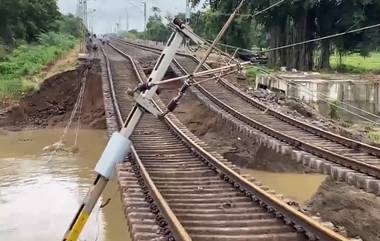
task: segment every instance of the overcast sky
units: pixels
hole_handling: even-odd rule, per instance
[[[126,29],[127,17],[127,11],[129,16],[129,29],[135,29],[142,30],[144,26],[143,7],[142,0],[88,0],[89,9],[96,9],[94,16],[94,31],[98,33],[104,33],[111,32],[116,25],[116,24],[121,18],[122,29]],[[179,12],[185,12],[186,0],[147,0],[148,15],[152,14],[151,7],[156,6],[160,8],[164,17],[169,13],[173,15]],[[58,0],[58,4],[61,12],[65,14],[70,13],[75,14],[77,0]]]

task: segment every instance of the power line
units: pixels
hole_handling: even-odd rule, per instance
[[[263,53],[278,50],[282,49],[296,46],[310,43],[323,40],[341,36],[348,34],[362,31],[367,30],[378,27],[380,27],[380,23],[378,24],[376,24],[365,27],[360,28],[352,30],[339,33],[322,37],[305,41],[287,45],[282,46],[266,50],[260,51],[257,53]]]
[[[330,101],[320,97],[323,96],[330,98],[320,93],[315,94],[314,91],[305,88],[305,91],[310,95],[314,97],[319,97],[320,100],[330,105],[340,109],[360,118],[367,121],[379,126],[380,126],[380,123],[379,123],[361,115],[357,113],[351,111],[344,107],[338,105]],[[297,85],[303,87],[305,87],[293,81],[289,81],[281,77],[274,75],[267,71],[259,67],[255,66],[253,67],[257,69],[262,72],[263,72],[273,78],[286,81],[286,84],[291,87],[293,88],[295,87],[289,84],[292,84]],[[336,100],[337,102],[345,105],[357,110],[359,110],[365,113],[380,119],[380,116],[374,114],[361,109],[349,104],[343,102],[338,100]]]
[[[255,17],[260,14],[269,10],[281,4],[288,0],[281,0],[277,2],[264,9],[261,10],[253,14],[237,14],[237,16],[244,17]],[[214,12],[210,12],[207,14],[218,16],[229,16],[232,14],[230,13],[222,13]]]
[[[360,28],[335,34],[322,37],[304,41],[282,46],[277,47],[265,50],[259,51],[254,52],[254,51],[236,46],[225,44],[220,43],[219,45],[220,45],[233,49],[239,49],[252,53],[264,53],[278,50],[292,47],[300,45],[306,44],[323,40],[341,36],[352,33],[359,32],[375,28],[380,27],[380,23],[376,24]]]
[[[250,16],[255,17],[275,7],[281,4],[287,0],[281,0],[269,6],[268,7],[261,10]],[[218,49],[214,46],[213,48],[218,52],[222,53],[222,55],[229,56],[228,54],[223,51],[219,49]],[[210,44],[214,41],[208,40],[206,39],[206,43],[210,46]],[[221,45],[223,45],[224,44],[218,43],[216,44]],[[238,15],[238,13],[233,13],[236,15]],[[218,8],[219,6],[221,2],[219,2]],[[200,17],[198,14],[198,18]],[[231,13],[229,16],[232,15]]]

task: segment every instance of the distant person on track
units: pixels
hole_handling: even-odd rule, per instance
[[[99,57],[98,56],[98,47],[95,41],[92,46],[93,53],[95,58]]]

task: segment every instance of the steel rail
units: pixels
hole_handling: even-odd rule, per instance
[[[153,181],[150,177],[133,145],[131,147],[131,153],[133,158],[136,162],[139,167],[140,173],[145,182],[145,183],[154,199],[154,200],[160,211],[160,212],[168,223],[170,228],[174,235],[176,241],[191,241],[190,237],[171,209],[168,204],[159,191]],[[109,84],[111,88],[112,103],[117,114],[117,118],[120,126],[122,126],[124,121],[123,120],[116,96],[109,59],[103,48],[102,47],[102,51],[105,58]],[[142,79],[136,66],[136,65],[131,57],[127,55],[122,55],[126,58],[131,62],[132,66],[137,78],[142,82]]]
[[[261,189],[261,188],[245,179],[240,175],[208,152],[200,145],[186,134],[178,125],[170,113],[164,119],[166,124],[174,131],[181,141],[183,141],[189,146],[190,150],[194,152],[207,162],[206,164],[213,170],[218,170],[220,177],[231,184],[235,187],[239,188],[240,192],[255,202],[259,202],[261,206],[266,208],[269,212],[284,219],[286,223],[298,228],[298,232],[305,232],[311,239],[316,237],[320,240],[347,240],[347,239],[331,230],[322,226],[317,222],[298,211],[297,211],[274,196]],[[125,57],[131,57],[115,46],[109,45],[112,47],[118,52]],[[154,103],[159,110],[163,113],[163,104],[154,100]]]
[[[286,135],[252,119],[232,108],[218,99],[212,94],[200,85],[194,86],[213,102],[237,118],[243,121],[247,124],[275,138],[288,143],[300,149],[349,168],[380,179],[380,167],[379,167],[338,154]],[[221,78],[219,82],[225,88],[255,107],[275,117],[280,120],[320,137],[343,145],[352,149],[364,152],[377,157],[380,157],[380,148],[376,147],[340,136],[305,123],[278,112],[253,99],[236,87],[231,84],[226,80]],[[123,41],[120,42],[141,48],[148,51],[158,53],[159,49],[157,48],[147,46]],[[182,65],[177,60],[173,62],[186,76],[188,73]],[[187,54],[179,53],[176,54],[191,59],[198,64],[198,60],[193,56]]]
[[[221,172],[220,175],[225,181],[232,182],[232,185],[239,185],[240,191],[246,196],[250,198],[254,201],[258,201],[263,202],[263,206],[266,206],[267,210],[273,213],[277,216],[283,217],[294,226],[302,227],[307,234],[315,235],[320,240],[346,240],[346,238],[323,226],[304,214],[296,210],[274,196],[266,192],[256,185],[248,181],[236,172],[217,159],[194,141],[187,136],[183,131],[178,128],[168,115],[165,120],[178,135],[181,139],[186,141],[188,145],[201,155],[206,160],[211,164],[210,168],[216,167]]]
[[[235,86],[230,83],[226,80],[222,78],[219,82],[225,87],[235,94],[256,107],[262,110],[266,110],[266,112],[281,120],[298,127],[304,130],[320,136],[351,148],[366,152],[375,156],[380,157],[380,148],[376,147],[354,140],[335,134],[311,125],[290,117],[282,113],[276,111],[271,108],[269,108],[262,103],[252,98],[242,91]],[[147,50],[153,50],[160,51],[159,48],[152,47],[144,45],[122,41],[124,43],[137,46],[143,48]],[[198,62],[199,60],[193,56],[188,54],[178,53],[177,55],[190,58],[195,62]],[[205,66],[206,69],[211,69],[206,66]],[[188,72],[184,70],[184,73]]]
[[[344,166],[357,171],[376,177],[380,179],[380,168],[363,162],[358,161],[318,147],[316,146],[289,136],[278,131],[245,115],[237,110],[230,107],[230,106],[216,98],[213,94],[200,85],[194,86],[200,91],[207,97],[220,107],[237,118],[241,120],[250,126],[263,132],[268,135],[285,142],[300,149]],[[275,115],[273,114],[280,114],[268,108],[261,105],[261,110],[273,111],[269,114]],[[176,65],[184,71],[185,71],[177,61]],[[275,116],[284,122],[284,119]],[[226,84],[226,80],[220,80]],[[280,117],[285,116],[281,114]]]

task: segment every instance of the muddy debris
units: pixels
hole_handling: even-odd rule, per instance
[[[247,85],[236,80],[230,80],[233,84],[241,89],[251,97],[263,103],[267,106],[277,111],[297,120],[319,128],[357,141],[366,142],[366,138],[365,133],[360,133],[354,132],[344,127],[344,126],[339,120],[335,120],[329,119],[323,116],[312,106],[306,103],[298,98],[289,97],[285,97],[284,93],[280,92],[275,92],[268,89],[262,89],[260,88],[255,90]]]
[[[310,213],[321,217],[322,219],[331,221],[336,227],[344,227],[349,237],[356,238],[360,237],[364,241],[376,241],[380,240],[380,198],[372,194],[363,191],[342,182],[333,181],[329,176],[320,187],[318,191],[307,205],[306,210]]]
[[[77,99],[81,84],[81,68],[64,72],[47,79],[40,86],[39,90],[25,97],[16,105],[8,107],[0,114],[0,127],[13,131],[16,131],[26,127],[43,128],[47,127],[64,126],[69,119]],[[97,68],[92,68],[88,74],[81,115],[81,126],[100,129],[105,129],[105,122],[101,79],[99,74]]]

